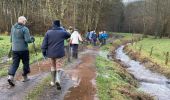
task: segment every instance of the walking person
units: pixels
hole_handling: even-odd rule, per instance
[[[98,37],[100,44],[101,47],[103,45],[102,40],[103,42],[103,35],[102,37],[103,32],[102,31],[100,32],[99,33]]]
[[[103,33],[103,44],[106,45],[106,40],[108,39],[108,35],[105,30]]]
[[[70,60],[71,54],[71,48],[69,47],[71,47],[69,42],[70,40],[70,38],[64,41],[66,42],[64,42],[65,44],[64,43],[65,47],[66,51],[68,60],[68,62],[71,62],[71,58]],[[69,26],[69,29],[66,31],[70,34],[72,34],[73,30],[72,26]]]
[[[92,36],[92,42],[95,47],[96,45],[97,39],[97,35],[95,31],[93,31]]]
[[[46,32],[42,45],[42,53],[45,58],[47,57],[50,58],[51,62],[51,72],[52,80],[50,84],[52,85],[50,86],[54,86],[56,84],[58,89],[61,89],[60,85],[60,81],[55,79],[57,76],[56,75],[59,71],[61,67],[61,65],[60,62],[56,62],[59,60],[63,57],[65,56],[64,45],[64,40],[69,38],[70,36],[70,34],[60,27],[60,22],[59,20],[55,20],[53,23],[53,25],[51,29]],[[56,65],[60,65],[60,66],[56,66]]]
[[[92,42],[93,44],[93,38],[92,40],[93,32],[94,31],[90,31],[89,36],[90,45]]]
[[[86,38],[87,44],[89,44],[90,40],[89,38],[90,34],[90,30],[88,28],[88,31],[85,36]]]
[[[15,86],[14,79],[15,74],[19,66],[20,62],[20,60],[22,60],[23,66],[23,73],[22,75],[24,80],[22,81],[25,82],[29,80],[27,74],[30,73],[29,58],[28,43],[31,43],[35,41],[34,37],[31,37],[29,31],[29,30],[25,25],[27,20],[26,19],[24,16],[20,16],[18,19],[18,22],[14,25],[12,26],[11,31],[11,35],[12,51],[12,56],[13,62],[8,71],[8,80],[7,80],[10,86]]]
[[[83,41],[80,34],[79,33],[77,29],[76,28],[72,34],[71,33],[70,43],[72,47],[72,52],[73,50],[72,54],[73,58],[77,59],[78,57],[78,51],[79,41],[83,42],[81,41]]]

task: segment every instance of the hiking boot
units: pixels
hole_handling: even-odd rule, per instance
[[[13,86],[11,87],[15,86],[14,79],[14,77],[10,75],[8,76],[8,80],[7,80],[10,86]]]
[[[170,81],[166,81],[167,84],[170,84]]]
[[[27,75],[25,76],[23,76],[23,82],[26,82],[30,80]]]
[[[58,90],[61,90],[60,82],[61,74],[62,70],[60,68],[58,71],[57,69],[56,75],[56,79],[55,83],[57,87]]]
[[[51,74],[52,80],[50,84],[52,86],[56,85],[55,84],[56,72],[57,71],[51,71]]]
[[[56,82],[57,89],[60,90],[61,90],[61,84],[60,86],[59,82]]]

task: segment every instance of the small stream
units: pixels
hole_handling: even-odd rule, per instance
[[[131,60],[128,55],[123,52],[123,50],[124,46],[120,46],[116,51],[116,59],[122,60],[120,61],[122,62],[127,66],[129,67],[127,68],[129,72],[133,74],[136,79],[139,80],[140,83],[139,90],[141,90],[145,92],[150,94],[150,95],[155,97],[156,99],[157,100],[170,100],[170,84],[167,83],[169,80],[164,76],[157,73],[152,72],[144,66],[139,62],[134,60]]]

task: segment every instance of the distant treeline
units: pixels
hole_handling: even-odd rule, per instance
[[[123,5],[121,1],[122,0],[0,0],[0,24],[1,22],[0,28],[1,32],[8,31],[10,31],[11,25],[15,23],[17,20],[18,16],[25,15],[28,20],[27,26],[29,27],[33,34],[34,33],[42,33],[47,31],[47,30],[51,25],[52,21],[56,19],[60,19],[62,23],[66,28],[70,26],[76,27],[77,28],[81,31],[83,32],[89,30],[87,29],[94,30],[103,30],[114,31],[118,31],[121,22],[121,18],[123,10]]]
[[[155,35],[155,37],[159,37],[168,36],[170,37],[170,0],[143,0],[130,3],[124,5],[121,0],[0,0],[0,31],[1,33],[6,31],[10,32],[11,25],[14,24],[19,16],[24,15],[28,20],[27,26],[29,27],[31,32],[35,34],[40,34],[46,32],[50,28],[52,21],[56,19],[60,19],[63,25],[67,28],[71,26],[78,28],[81,32],[85,32],[89,29],[99,31],[104,30],[108,31],[125,32],[141,33],[145,36],[149,34],[151,35]]]

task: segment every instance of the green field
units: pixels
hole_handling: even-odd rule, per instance
[[[10,49],[10,40],[9,36],[0,36],[1,40],[0,38],[0,58],[6,55],[8,55],[8,53]]]
[[[4,56],[7,56],[11,46],[10,40],[10,36],[0,36],[0,58]],[[36,47],[39,51],[40,49],[40,48],[43,38],[41,37],[35,37],[35,41]],[[32,54],[33,53],[34,53],[33,45],[31,44],[29,44],[29,48]]]
[[[141,50],[140,49],[140,47],[142,47],[141,51],[141,55],[144,56],[148,57],[149,58],[155,62],[156,62],[162,65],[165,65],[166,53],[169,52],[170,52],[170,39],[155,39],[152,37],[148,37],[150,38],[144,38],[143,40],[136,43],[132,46],[129,47],[137,51]],[[150,57],[151,49],[153,46],[153,51],[151,56]],[[170,67],[170,60],[168,66]]]

